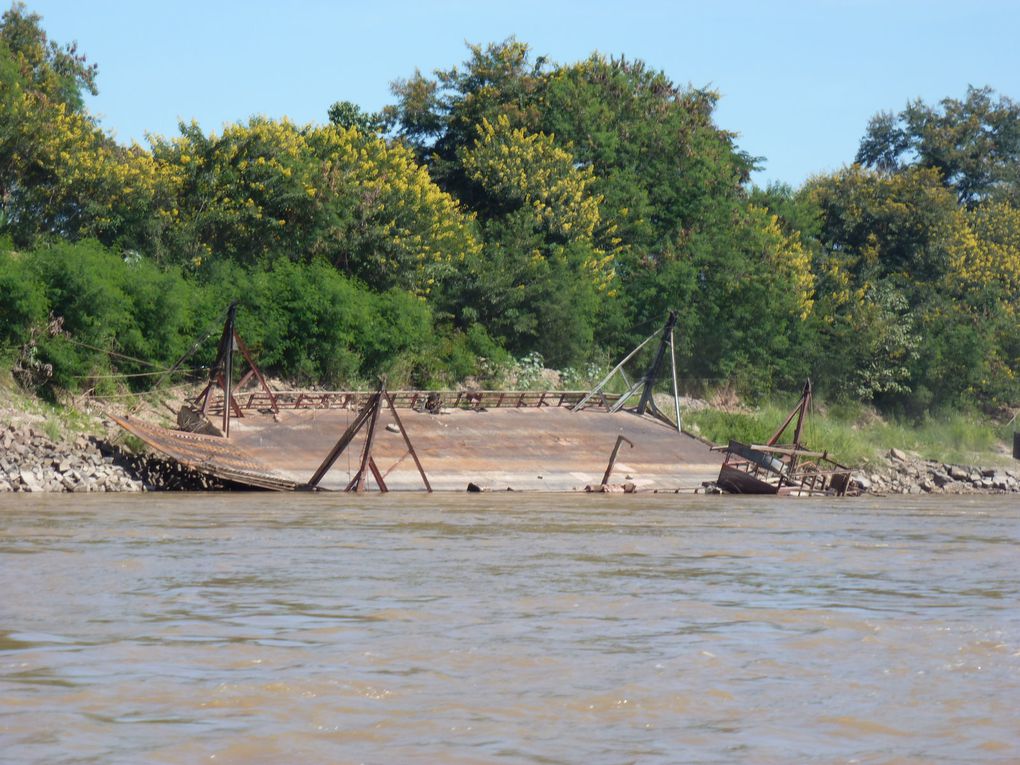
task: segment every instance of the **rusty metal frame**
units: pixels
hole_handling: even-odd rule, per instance
[[[426,491],[432,493],[432,487],[389,394],[385,390],[385,378],[354,420],[348,427],[309,480],[301,489],[316,490],[322,479],[348,447],[359,432],[367,425],[368,429],[359,467],[344,490],[363,493],[367,487],[367,473],[371,472],[381,492],[387,492],[388,488],[385,482],[385,476],[409,454],[412,458],[420,474]],[[372,455],[376,429],[380,412],[384,403],[389,407],[397,427],[408,450],[385,474],[380,471]]]
[[[370,409],[370,414],[368,420],[368,430],[359,468],[345,490],[361,493],[366,489],[366,473],[369,469],[376,478],[380,491],[387,492],[388,490],[372,457],[372,451],[379,412],[381,408],[381,399],[384,389],[384,382],[374,396]]]
[[[757,488],[763,494],[768,487],[769,493],[781,492],[815,494],[833,492],[842,497],[849,491],[852,470],[831,459],[827,451],[820,452],[808,451],[801,441],[805,421],[812,399],[812,386],[809,378],[805,383],[800,400],[765,444],[745,444],[731,440],[728,446],[712,448],[726,454],[720,470],[720,484],[729,470],[728,484],[739,483],[741,473],[760,484]],[[793,441],[788,445],[777,445],[790,425],[794,425]]]
[[[586,407],[591,400],[599,396],[609,412],[615,413],[621,410],[630,411],[640,416],[647,413],[682,433],[682,429],[675,355],[674,332],[676,320],[676,312],[671,310],[663,327],[655,331],[636,347],[601,381],[580,401],[572,407],[572,411],[578,411]],[[623,367],[632,358],[650,341],[657,336],[661,339],[652,363],[644,375],[628,386],[628,390],[623,394],[616,397],[615,402],[610,405],[606,399],[604,388],[617,373],[621,374],[626,385],[628,383]],[[676,421],[675,423],[658,408],[653,397],[654,387],[660,376],[667,348],[670,350],[672,384]],[[626,404],[640,389],[641,395],[637,407],[627,408]]]
[[[386,392],[396,409],[420,410],[430,395],[436,396],[438,408],[475,410],[505,408],[573,407],[589,393],[585,391],[451,391],[396,390]],[[253,390],[240,395],[236,385],[234,405],[244,413],[270,408],[278,413],[285,410],[305,410],[362,409],[374,393],[364,391],[312,391],[289,390],[272,392],[272,400],[263,390]],[[600,395],[598,407],[608,411],[619,398],[619,394]],[[221,416],[223,399],[213,399],[208,409],[210,413]]]
[[[193,401],[193,405],[197,407],[201,400],[200,410],[204,417],[208,412],[213,388],[219,388],[223,393],[222,426],[223,437],[229,437],[231,410],[236,417],[244,418],[243,409],[238,403],[235,396],[254,376],[267,396],[271,407],[275,413],[279,413],[279,407],[274,393],[269,386],[236,328],[237,300],[229,306],[219,344],[217,358],[211,370],[208,383]],[[236,385],[232,383],[234,350],[240,351],[249,368]]]

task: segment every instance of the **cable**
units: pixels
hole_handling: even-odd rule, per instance
[[[153,362],[147,361],[111,350],[102,348],[78,341],[70,337],[65,335],[64,338],[69,343],[120,358],[148,366],[158,368],[162,373],[163,369],[160,365]]]
[[[71,379],[117,379],[128,378],[149,377],[174,373],[172,369],[149,372],[135,373],[114,373],[102,375],[91,374],[85,375],[73,375]],[[201,371],[202,367],[191,368],[176,370],[180,373],[191,373]]]

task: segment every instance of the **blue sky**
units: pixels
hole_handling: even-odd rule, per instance
[[[209,133],[257,113],[302,122],[324,122],[329,104],[345,98],[373,111],[390,102],[389,83],[395,79],[458,64],[466,58],[465,42],[488,43],[513,35],[557,62],[575,62],[593,51],[642,59],[678,83],[712,87],[722,93],[716,116],[718,126],[739,134],[739,147],[766,160],[755,182],[781,181],[796,186],[813,173],[831,171],[851,161],[870,116],[881,110],[898,110],[915,97],[930,102],[964,95],[967,85],[989,85],[1001,94],[1020,100],[1020,3],[1015,0],[816,0],[715,2],[516,0],[427,0],[409,1],[247,0],[26,0],[29,9],[42,15],[44,29],[59,43],[77,40],[80,50],[99,66],[99,94],[88,106],[121,142],[144,141],[146,133],[174,135],[178,119],[195,120]]]

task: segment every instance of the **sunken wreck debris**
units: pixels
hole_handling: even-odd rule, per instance
[[[677,387],[673,337],[675,314],[636,349],[593,391],[388,391],[384,381],[375,392],[272,390],[236,329],[236,305],[231,306],[221,335],[217,360],[200,395],[180,408],[177,430],[160,427],[130,416],[109,418],[157,451],[198,472],[220,480],[271,490],[390,490],[465,491],[469,484],[481,490],[579,491],[591,486],[600,491],[694,491],[717,474],[723,458],[705,443],[681,430],[678,398],[675,394],[675,422],[659,410],[651,394],[670,354],[674,395]],[[623,395],[604,392],[607,382],[646,344],[658,336],[660,345],[648,370]],[[626,475],[626,484],[610,484],[612,471]],[[620,445],[630,445],[620,460]]]
[[[811,382],[807,380],[801,398],[784,422],[764,445],[747,444],[731,440],[726,447],[712,447],[725,455],[715,486],[723,492],[742,494],[766,494],[790,496],[841,496],[858,493],[858,487],[851,482],[853,470],[832,460],[826,452],[810,451],[801,443],[803,428],[812,397]],[[780,440],[792,424],[794,428],[792,443],[781,445]]]

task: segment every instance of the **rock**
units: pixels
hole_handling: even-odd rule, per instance
[[[958,466],[952,465],[946,467],[946,471],[951,478],[958,481],[965,481],[970,480],[970,472]]]
[[[400,433],[400,428],[394,423],[387,424],[385,429],[389,432],[396,433]]]
[[[874,483],[873,481],[866,477],[861,476],[853,477],[853,482],[861,492],[867,492],[871,490]]]
[[[895,448],[894,448],[889,451],[888,456],[892,459],[901,462],[907,462],[909,458],[908,458],[907,454],[900,450]]]
[[[590,493],[633,493],[637,490],[635,484],[629,482],[621,484],[590,484],[585,487],[585,492]]]
[[[38,492],[43,490],[43,483],[35,476],[34,472],[27,469],[22,469],[19,473],[23,489],[23,490],[31,492]]]

